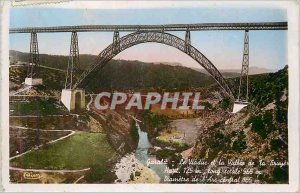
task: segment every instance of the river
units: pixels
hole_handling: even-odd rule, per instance
[[[149,155],[148,151],[152,146],[148,138],[148,133],[141,130],[141,129],[138,123],[136,123],[136,125],[138,129],[139,139],[138,146],[135,153],[136,158],[143,164],[146,166],[147,166],[147,160],[155,161],[156,159],[157,158],[153,155]],[[166,174],[164,172],[166,165],[160,165],[154,164],[156,165],[151,165],[150,168],[151,169],[160,177],[160,181],[162,184],[165,177]]]
[[[136,150],[134,153],[130,153],[121,158],[121,159],[116,165],[115,169],[115,173],[117,177],[116,183],[164,183],[165,174],[164,172],[167,165],[157,164],[153,164],[149,165],[150,167],[147,166],[147,161],[157,161],[155,155],[149,155],[148,151],[152,146],[148,138],[147,132],[142,131],[138,123],[136,123],[137,129],[138,129],[139,139],[138,145]],[[131,179],[133,173],[137,178]],[[138,171],[140,174],[136,176]]]

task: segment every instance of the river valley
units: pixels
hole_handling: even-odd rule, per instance
[[[127,183],[125,182],[134,183],[146,183],[144,182],[153,183],[163,183],[166,173],[165,175],[164,171],[166,167],[166,164],[150,164],[153,163],[157,163],[161,160],[157,160],[155,155],[149,155],[149,150],[152,146],[148,138],[148,132],[142,131],[138,123],[136,121],[137,130],[138,128],[139,139],[138,146],[134,153],[127,154],[121,159],[119,163],[116,164],[115,170],[116,176],[119,178],[114,182],[119,183]]]

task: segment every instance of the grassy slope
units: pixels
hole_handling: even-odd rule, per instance
[[[26,168],[47,169],[80,169],[97,166],[102,168],[103,173],[107,166],[107,160],[110,159],[115,152],[111,147],[106,138],[105,134],[97,133],[92,133],[80,132],[66,139],[51,145],[44,145],[41,149],[27,154],[12,161],[11,162],[11,166]]]
[[[10,109],[14,111],[10,113],[12,114],[10,115],[20,115],[18,116],[25,115],[49,115],[66,114],[55,100],[40,99],[36,99],[28,102],[21,103],[13,102],[15,103],[10,103]]]

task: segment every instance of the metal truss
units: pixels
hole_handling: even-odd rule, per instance
[[[186,43],[186,41],[178,37],[171,34],[162,32],[158,32],[138,31],[139,32],[132,33],[120,38],[120,49],[118,52],[114,52],[114,43],[111,44],[102,51],[97,57],[94,63],[90,65],[90,67],[82,73],[78,80],[73,86],[73,88],[84,86],[84,82],[88,81],[89,75],[96,71],[101,69],[109,61],[115,56],[126,49],[139,44],[149,42],[154,42],[163,44],[171,46],[187,54],[201,65],[217,82],[223,89],[224,93],[234,99],[234,97],[231,90],[228,86],[225,80],[221,74],[213,64],[199,51],[191,45]],[[188,44],[188,49],[185,48]]]
[[[238,99],[236,99],[240,102],[248,102],[248,80],[249,62],[249,31],[247,30],[245,31],[244,44],[243,57],[241,73],[240,78],[240,84],[239,86]]]
[[[118,54],[120,51],[120,39],[119,32],[118,31],[114,31],[113,42],[113,53]]]
[[[66,77],[65,85],[65,89],[71,89],[73,86],[74,79],[78,76],[79,68],[79,52],[78,41],[78,37],[77,32],[72,32],[71,37],[70,52],[69,56],[67,72]]]
[[[39,53],[38,44],[37,33],[33,32],[34,33],[31,33],[30,47],[29,62],[27,73],[27,77],[30,78],[34,78],[37,73],[38,75],[37,69],[38,71],[39,63]]]
[[[154,25],[91,25],[69,26],[42,27],[18,28],[13,28],[8,31],[11,33],[31,33],[33,32],[38,33],[61,32],[71,32],[75,31],[80,32],[103,31],[110,32],[118,31],[127,32],[133,32],[141,30],[142,31],[161,31],[159,32],[166,31],[187,31],[187,30],[191,31],[214,30],[287,30],[288,26],[287,22],[260,22],[256,23],[210,23],[188,24],[176,24]]]
[[[188,30],[186,31],[185,40],[185,52],[188,54],[190,54],[190,52],[191,38],[190,31]]]

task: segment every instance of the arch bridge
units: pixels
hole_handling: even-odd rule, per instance
[[[287,22],[262,22],[258,23],[213,23],[191,24],[178,24],[156,25],[94,25],[72,26],[43,27],[23,28],[16,28],[10,29],[10,33],[31,33],[30,50],[30,58],[27,77],[25,83],[30,85],[39,84],[43,81],[37,78],[38,74],[37,69],[33,69],[39,65],[39,54],[37,37],[37,33],[48,33],[71,32],[71,39],[70,52],[65,84],[65,88],[62,93],[62,101],[67,108],[71,111],[75,103],[74,95],[79,92],[84,96],[84,90],[77,88],[82,87],[92,73],[100,69],[115,56],[126,49],[139,44],[150,42],[154,42],[167,45],[176,48],[191,57],[209,73],[216,81],[222,89],[225,94],[233,100],[236,98],[229,87],[222,75],[209,59],[204,56],[198,49],[191,45],[191,31],[224,30],[241,30],[245,31],[243,58],[239,89],[237,104],[242,108],[248,103],[248,81],[249,59],[249,30],[287,30]],[[113,32],[113,42],[100,53],[92,64],[81,74],[79,74],[79,49],[77,32]],[[170,33],[173,31],[185,31],[185,38],[184,40]],[[120,38],[119,32],[133,32]],[[84,98],[80,101],[84,102]]]

